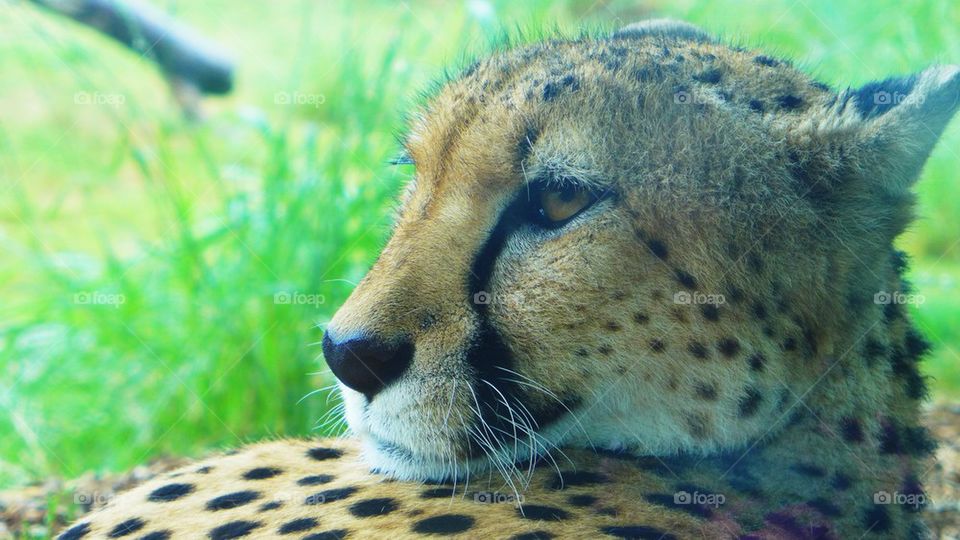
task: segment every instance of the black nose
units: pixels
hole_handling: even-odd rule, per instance
[[[339,342],[333,339],[328,332],[323,336],[322,349],[326,361],[336,377],[349,388],[362,393],[370,400],[379,392],[402,375],[411,363],[414,347],[408,340],[403,339],[388,342],[374,337],[355,338]]]

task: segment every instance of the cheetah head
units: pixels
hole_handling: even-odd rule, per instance
[[[412,480],[450,478],[488,467],[506,468],[561,444],[630,449],[649,454],[706,453],[746,445],[779,430],[786,402],[806,391],[851,342],[857,312],[871,310],[873,294],[883,289],[891,242],[909,220],[910,186],[959,101],[960,70],[948,66],[837,93],[773,57],[721,44],[685,23],[657,21],[632,25],[606,38],[541,43],[493,55],[446,84],[415,119],[405,146],[416,173],[403,198],[395,230],[375,264],[327,327],[323,352],[343,391],[348,425],[363,441],[372,468]]]

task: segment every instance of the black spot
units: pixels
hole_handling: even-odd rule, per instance
[[[163,530],[159,531],[154,531],[140,537],[139,540],[169,540],[172,535],[171,531],[167,530]]]
[[[654,255],[661,259],[665,260],[668,255],[668,251],[666,246],[661,240],[652,239],[647,242],[647,244],[650,250]]]
[[[740,399],[737,403],[737,407],[740,409],[740,418],[748,418],[756,414],[761,402],[763,401],[763,394],[761,394],[759,390],[751,386]]]
[[[771,57],[764,55],[759,55],[754,58],[754,62],[757,64],[766,66],[771,67],[776,67],[780,65],[779,61]]]
[[[649,322],[649,318],[646,314],[640,313],[639,312],[634,314],[634,320],[637,324],[644,325],[648,323]]]
[[[665,343],[660,339],[652,339],[649,343],[650,349],[655,352],[661,352],[665,350]]]
[[[830,92],[832,92],[832,88],[828,85],[824,83],[817,81],[811,81],[810,86],[819,90]]]
[[[887,349],[885,345],[876,339],[871,338],[866,341],[864,348],[864,352],[868,366],[872,366],[875,362],[876,359],[883,357],[887,355]]]
[[[926,456],[932,453],[936,449],[937,445],[936,440],[932,438],[928,430],[923,426],[915,426],[913,427],[906,427],[902,429],[902,436],[905,450],[911,455],[920,456]]]
[[[851,476],[841,472],[837,472],[834,476],[831,481],[831,486],[836,489],[840,491],[844,491],[848,489],[852,486],[853,480]]]
[[[206,510],[211,511],[215,511],[231,509],[251,502],[260,498],[261,494],[255,491],[246,490],[223,495],[212,499],[206,503]]]
[[[546,531],[539,530],[531,532],[518,534],[510,537],[510,540],[549,540],[555,537],[554,535]]]
[[[316,447],[311,449],[307,452],[307,456],[312,459],[320,461],[325,460],[340,458],[343,454],[342,450],[322,447]]]
[[[325,484],[330,482],[335,478],[331,475],[325,474],[321,474],[317,475],[313,475],[304,477],[297,480],[297,484],[303,486],[316,485]]]
[[[605,324],[605,328],[609,331],[616,332],[621,330],[622,326],[618,323],[615,321],[609,321]]]
[[[271,478],[282,473],[282,470],[276,468],[264,467],[252,469],[243,474],[243,478],[249,480],[258,480]]]
[[[596,496],[588,495],[572,495],[566,500],[570,505],[578,507],[585,507],[593,505],[597,500]]]
[[[260,506],[258,510],[259,512],[274,510],[279,508],[282,506],[282,502],[278,501],[270,501],[272,502],[265,503]]]
[[[413,531],[420,534],[454,534],[466,531],[473,527],[475,520],[470,516],[458,514],[443,514],[417,521],[413,526]]]
[[[315,505],[338,501],[346,498],[356,493],[357,489],[353,487],[345,487],[322,491],[309,496],[305,500],[304,504],[309,505]]]
[[[168,502],[176,500],[189,494],[194,490],[194,485],[178,483],[176,484],[169,484],[156,489],[148,495],[148,500],[152,502]]]
[[[122,522],[114,527],[108,534],[108,538],[116,538],[125,536],[133,533],[141,529],[145,526],[145,522],[138,518],[132,518]]]
[[[789,337],[784,340],[782,344],[782,348],[786,351],[795,351],[797,347],[797,343],[796,339],[792,337]]]
[[[777,103],[781,109],[792,110],[799,108],[803,103],[803,99],[798,96],[787,94],[789,95],[783,95],[776,98]]]
[[[551,82],[544,85],[542,93],[543,100],[548,102],[553,100],[559,95],[560,91],[560,86],[555,83]]]
[[[875,505],[868,507],[864,514],[863,523],[864,529],[870,533],[876,534],[880,534],[888,532],[892,524],[889,514],[885,506]]]
[[[857,443],[863,442],[864,436],[862,425],[858,419],[854,418],[845,418],[841,420],[841,432],[846,442]]]
[[[369,517],[389,514],[397,509],[399,505],[394,499],[388,498],[373,498],[359,501],[353,504],[349,508],[349,512],[356,517],[364,518]]]
[[[791,469],[800,474],[805,476],[819,478],[825,477],[827,474],[826,470],[819,466],[811,464],[797,463],[791,466]]]
[[[882,453],[891,454],[900,454],[904,453],[900,438],[900,431],[898,426],[887,418],[881,422],[881,430],[879,435],[880,445],[880,449]]]
[[[585,486],[608,482],[609,480],[605,475],[588,471],[567,471],[554,475],[549,485],[550,489],[563,489],[571,487]]]
[[[930,350],[930,343],[922,336],[913,329],[909,329],[906,335],[904,345],[905,343],[906,350],[911,360],[916,361]]]
[[[424,491],[420,493],[420,497],[424,499],[445,498],[451,498],[454,494],[454,488],[450,487],[440,487],[438,488],[432,488]]]
[[[707,358],[708,354],[708,350],[702,343],[698,342],[691,342],[688,347],[689,352],[695,357],[701,359]]]
[[[657,493],[644,494],[644,498],[652,504],[665,507],[701,518],[709,518],[712,513],[708,507],[698,504],[686,504],[678,502],[674,494]]]
[[[212,467],[210,466],[202,466],[196,470],[196,473],[204,474],[208,474],[210,471],[211,473]]]
[[[737,354],[740,349],[740,345],[736,338],[728,338],[730,337],[721,339],[718,343],[718,349],[723,355],[727,357],[731,357]]]
[[[716,84],[720,82],[722,78],[722,71],[717,68],[713,68],[693,76],[694,80],[704,83],[709,84]]]
[[[717,399],[717,389],[715,385],[711,384],[701,383],[697,383],[694,388],[695,388],[695,394],[701,399],[712,401]]]
[[[761,274],[764,269],[764,264],[763,260],[760,256],[755,253],[750,253],[747,257],[747,265],[751,272],[757,274]]]
[[[564,76],[561,82],[562,85],[571,89],[571,91],[575,91],[579,89],[580,83],[574,75],[569,74]]]
[[[680,284],[687,288],[691,289],[695,289],[697,285],[694,277],[690,274],[680,269],[675,269],[675,277]]]
[[[761,372],[764,370],[766,361],[764,355],[758,352],[754,352],[748,359],[749,365],[751,370],[757,372]]]
[[[313,518],[298,518],[300,519],[295,519],[284,524],[278,530],[279,534],[288,534],[310,530],[318,526],[318,521]]]
[[[89,533],[90,527],[90,523],[82,523],[71,528],[62,533],[58,538],[58,540],[76,540],[85,537]]]
[[[835,504],[827,499],[822,497],[818,497],[807,502],[807,504],[825,516],[836,518],[842,515],[842,510]]]
[[[719,320],[719,309],[716,305],[712,304],[704,304],[701,308],[702,313],[705,319],[709,321],[714,321],[714,322]]]
[[[348,537],[349,532],[345,529],[333,529],[335,530],[330,530],[312,534],[304,537],[302,540],[342,540]]]
[[[598,352],[599,352],[605,356],[610,356],[613,352],[613,348],[607,344],[603,345],[598,348]]]
[[[569,513],[559,508],[541,505],[525,505],[517,509],[518,515],[526,519],[534,520],[553,521],[561,521],[569,518]]]
[[[727,291],[730,301],[734,304],[738,303],[743,300],[744,296],[743,291],[739,288],[735,286],[729,286]]]
[[[213,540],[227,540],[247,536],[255,529],[261,526],[261,523],[257,522],[238,520],[217,527],[210,531],[208,536]]]
[[[764,112],[765,107],[762,101],[755,99],[751,99],[748,104],[749,108],[754,111],[760,113]]]
[[[600,529],[604,534],[622,539],[639,540],[676,540],[676,536],[652,527],[641,525],[632,525],[628,526],[607,526]]]

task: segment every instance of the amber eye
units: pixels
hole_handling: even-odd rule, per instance
[[[570,186],[557,189],[545,188],[539,192],[539,213],[545,224],[552,226],[559,226],[571,219],[595,202],[598,198],[588,189],[577,186]]]

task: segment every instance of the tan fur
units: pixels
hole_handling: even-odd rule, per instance
[[[295,517],[317,517],[320,529],[347,529],[353,537],[411,535],[418,520],[438,514],[468,514],[475,522],[463,536],[486,538],[541,531],[560,537],[587,537],[604,532],[629,537],[847,537],[854,535],[900,538],[923,531],[911,508],[874,504],[875,493],[917,490],[928,448],[916,418],[923,385],[914,365],[924,346],[900,307],[874,302],[875,294],[902,292],[899,263],[891,244],[911,218],[910,185],[957,105],[960,81],[956,68],[934,68],[919,75],[908,100],[879,115],[857,111],[862,95],[833,92],[781,61],[718,43],[688,25],[661,21],[631,26],[610,38],[536,44],[493,56],[446,85],[416,119],[406,146],[418,169],[389,244],[327,329],[332,336],[365,333],[409,339],[417,349],[410,369],[371,400],[343,386],[349,425],[360,442],[271,442],[211,461],[209,475],[185,474],[202,489],[175,503],[143,503],[144,496],[168,479],[139,488],[88,519],[99,534],[132,515],[143,515],[153,527],[200,533],[233,519],[252,519],[263,536]],[[608,196],[558,231],[515,228],[505,240],[481,280],[494,301],[482,310],[473,301],[478,259],[507,206],[532,182],[559,173]],[[456,481],[460,496],[477,488],[524,496],[524,504],[557,507],[570,515],[560,521],[532,522],[511,504],[483,504],[459,497],[425,501],[418,480]],[[253,503],[219,513],[201,511],[205,499],[255,485],[237,476],[255,465],[282,468],[284,474],[256,484],[263,498],[293,492],[284,508],[264,514]],[[337,477],[330,485],[357,487],[357,494],[331,505],[302,505],[307,490],[291,487],[298,476],[322,473]],[[399,509],[373,518],[350,517],[349,505],[370,497],[391,498]],[[553,460],[561,472],[590,471],[605,479],[572,489],[551,489]],[[346,448],[345,457],[316,464],[303,456],[304,448],[315,443]],[[724,496],[719,507],[671,504],[675,495],[691,491]],[[497,434],[479,411],[495,406],[518,432]],[[475,351],[494,332],[506,351],[478,360]],[[556,447],[624,450],[646,458],[626,458]],[[584,507],[570,504],[571,493],[596,497]],[[405,482],[389,482],[357,462],[357,451],[369,467]],[[695,295],[724,300],[717,305],[682,301]],[[529,474],[522,462],[539,455],[541,467]],[[510,374],[489,369],[508,357]]]

